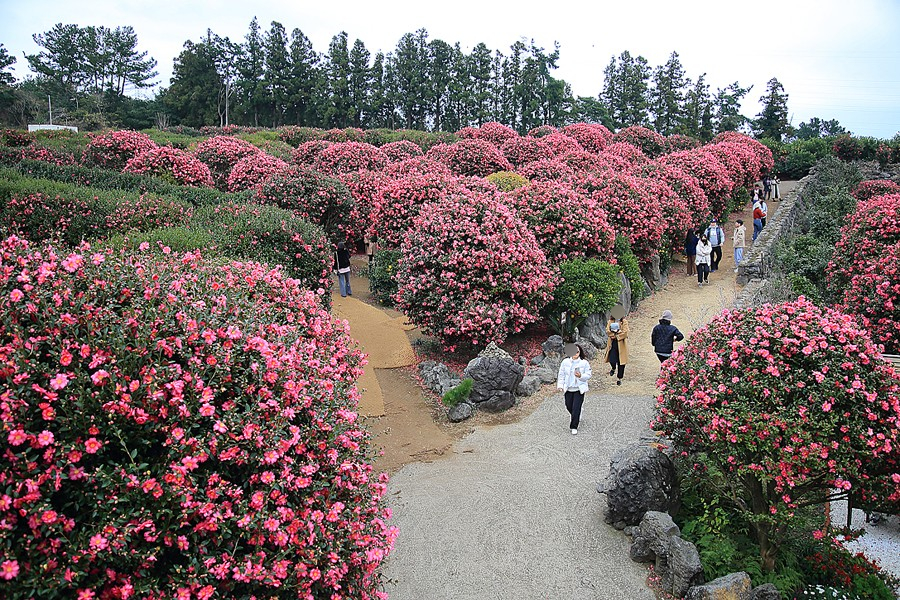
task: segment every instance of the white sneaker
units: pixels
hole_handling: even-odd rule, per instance
[[[572,435],[576,435],[578,434],[578,430],[576,429],[571,429],[571,433]]]

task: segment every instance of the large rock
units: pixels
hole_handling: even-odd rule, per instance
[[[781,593],[775,585],[771,583],[765,583],[753,589],[750,595],[750,600],[781,600]]]
[[[583,356],[587,361],[592,361],[596,358],[598,354],[598,350],[596,346],[588,340],[582,339],[578,339],[576,342],[579,347],[581,347]]]
[[[542,350],[545,356],[549,356],[553,355],[562,356],[564,352],[564,347],[565,345],[561,336],[557,335],[551,335],[542,345]]]
[[[592,344],[597,348],[605,348],[608,342],[608,337],[606,333],[606,324],[608,319],[604,313],[595,313],[587,316],[585,320],[578,326],[579,338],[586,340]]]
[[[626,314],[629,314],[633,308],[632,301],[633,296],[629,280],[627,278],[624,273],[620,272],[619,275],[622,285],[620,293],[619,304],[623,306]],[[604,325],[605,327],[605,320]]]
[[[547,366],[543,365],[540,367],[529,371],[529,375],[536,377],[540,380],[542,384],[555,384],[558,378],[558,367],[552,370]]]
[[[419,366],[420,375],[425,386],[432,391],[442,396],[460,383],[461,379],[442,363],[431,361],[423,361]]]
[[[448,412],[448,419],[452,422],[457,423],[472,417],[474,413],[474,407],[467,402],[461,402],[450,408]]]
[[[512,406],[515,402],[514,392],[525,376],[525,367],[513,359],[496,356],[483,356],[475,359],[468,364],[463,375],[474,380],[473,386],[469,401],[474,404],[476,408],[495,411],[504,410]]]
[[[677,598],[683,597],[691,587],[703,582],[703,570],[697,548],[694,544],[677,536],[671,538],[667,558],[668,571],[663,578],[664,590]]]
[[[542,382],[540,378],[533,375],[532,373],[524,377],[517,387],[515,393],[517,396],[524,397],[530,396],[537,392],[542,387]]]
[[[742,571],[721,577],[703,585],[691,587],[685,596],[685,600],[751,600],[752,596],[750,576]]]
[[[633,542],[629,552],[630,558],[637,562],[655,562],[659,556],[665,559],[668,555],[668,551],[671,539],[680,535],[680,531],[669,514],[657,511],[647,511],[637,527],[633,531]]]
[[[655,573],[660,576],[660,587],[667,594],[680,598],[694,585],[702,583],[702,569],[699,554],[694,544],[681,538],[679,529],[667,513],[655,511],[647,511],[639,525],[632,532],[633,542],[629,552],[630,557],[637,562],[655,562]]]
[[[662,281],[662,276],[660,272],[660,260],[658,254],[654,254],[649,263],[644,265],[641,269],[642,276],[651,289],[655,290],[660,288]]]
[[[677,508],[679,500],[675,468],[668,456],[653,446],[637,443],[616,452],[611,461],[609,474],[606,480],[598,485],[597,491],[607,495],[607,506],[604,517],[606,522],[621,530],[626,526],[639,524],[646,511],[656,511],[669,512]]]

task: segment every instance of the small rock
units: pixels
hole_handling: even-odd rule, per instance
[[[542,344],[542,349],[545,355],[551,355],[555,354],[561,356],[564,352],[564,345],[562,337],[558,335],[553,335],[548,338],[548,340]]]
[[[636,562],[652,562],[661,557],[665,559],[668,555],[670,540],[680,535],[680,531],[678,527],[667,513],[655,511],[647,511],[640,523],[633,533],[633,542],[628,555]]]
[[[533,375],[526,375],[517,387],[515,393],[517,396],[524,397],[531,396],[539,390],[542,384],[542,382],[540,378]]]
[[[478,404],[478,408],[491,412],[500,412],[508,409],[515,405],[515,396],[513,392],[507,391],[498,391],[488,399]]]
[[[752,595],[750,578],[748,574],[743,572],[739,572],[726,575],[706,584],[689,588],[684,600],[751,600]]]
[[[493,342],[490,342],[485,349],[481,351],[478,355],[480,357],[490,357],[499,358],[512,359],[511,355],[502,349]]]
[[[530,361],[532,365],[537,366],[541,365],[544,361],[546,357],[545,356],[544,354],[540,354],[536,356]]]
[[[775,585],[771,583],[765,583],[753,589],[750,595],[750,600],[781,600],[781,593]]]
[[[590,361],[594,360],[597,356],[599,352],[597,348],[590,342],[584,339],[579,339],[576,343],[581,347],[583,355],[586,360]]]
[[[671,586],[666,586],[666,591],[670,593],[677,598],[683,597],[690,587],[703,582],[702,572],[703,571],[698,551],[694,544],[685,540],[678,536],[674,536],[670,540],[667,559],[669,574],[668,580],[671,581]]]
[[[466,402],[461,402],[450,408],[448,412],[448,418],[452,423],[457,423],[472,417],[474,413],[474,407],[470,404]]]
[[[530,371],[530,375],[534,376],[540,379],[543,384],[547,384],[556,383],[558,374],[556,370],[551,370],[542,365],[540,368],[534,369]]]

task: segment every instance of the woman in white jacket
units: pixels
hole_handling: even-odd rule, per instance
[[[712,246],[707,237],[703,235],[697,245],[695,262],[697,266],[698,287],[701,287],[704,283],[708,283],[710,269]]]
[[[563,360],[559,369],[557,381],[557,388],[564,393],[566,407],[571,416],[570,427],[572,435],[577,435],[584,395],[588,390],[587,383],[592,374],[590,363],[584,359],[582,350],[577,344],[566,344],[565,351],[568,357]]]

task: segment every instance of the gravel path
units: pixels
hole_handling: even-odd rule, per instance
[[[651,417],[653,402],[650,397],[588,393],[579,434],[573,437],[568,430],[568,416],[560,396],[548,394],[538,409],[519,423],[477,430],[455,445],[453,457],[429,464],[416,463],[404,467],[389,483],[390,504],[394,510],[393,524],[401,528],[395,549],[382,570],[388,582],[385,589],[393,600],[580,599],[651,599],[655,597],[646,586],[647,569],[628,558],[629,538],[603,523],[604,497],[596,493],[596,484],[607,475],[611,454],[636,439]]]

